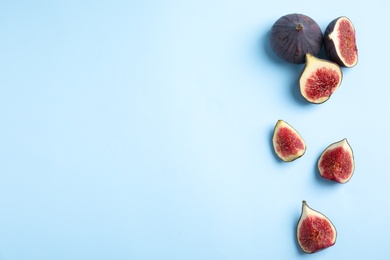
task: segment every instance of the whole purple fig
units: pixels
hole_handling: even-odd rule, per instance
[[[305,15],[296,13],[290,14],[281,17],[273,24],[270,36],[270,44],[272,49],[278,57],[290,63],[300,64],[305,63],[305,59],[307,52],[316,57],[322,48],[323,40],[323,35],[320,27],[313,19]]]

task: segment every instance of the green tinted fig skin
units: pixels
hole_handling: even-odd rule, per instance
[[[316,57],[319,53],[323,44],[323,35],[320,27],[313,19],[305,15],[295,13],[283,16],[276,21],[272,27],[270,37],[270,41],[271,47],[275,54],[282,59],[290,63],[299,64],[305,63],[305,57],[306,53],[310,53]]]
[[[329,38],[329,36],[334,30],[336,24],[339,19],[344,18],[346,18],[343,16],[339,16],[341,17],[336,18],[329,23],[325,30],[324,35],[324,47],[326,56],[332,61],[338,64],[339,66],[344,67],[349,67],[341,60],[336,51],[336,47],[332,39]]]

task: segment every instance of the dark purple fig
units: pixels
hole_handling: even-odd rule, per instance
[[[326,179],[341,183],[345,183],[349,181],[353,175],[354,169],[354,158],[352,149],[347,140],[345,138],[342,140],[334,143],[330,145],[324,150],[319,159],[318,164],[318,169],[321,176]]]
[[[300,157],[305,153],[306,149],[306,145],[303,139],[295,129],[289,124],[282,120],[278,120],[275,126],[272,141],[275,152],[280,159],[286,162],[292,161]]]
[[[356,35],[354,27],[352,23],[348,18],[343,16],[335,19],[328,25],[325,31],[324,36],[324,42],[325,52],[329,59],[335,62],[343,67],[353,67],[357,64],[358,60],[358,51],[356,43]]]
[[[273,24],[270,35],[270,44],[272,49],[278,57],[290,63],[301,64],[305,62],[305,57],[306,53],[310,53],[316,57],[322,48],[323,40],[323,35],[321,29],[313,19],[305,15],[295,13],[283,16],[280,18]]]
[[[318,58],[308,53],[306,56],[306,64],[302,72],[300,77],[299,82],[300,91],[303,97],[309,102],[318,104],[327,101],[333,93],[337,90],[341,83],[342,79],[342,72],[340,67],[336,63],[326,60]]]
[[[337,232],[334,225],[332,223],[326,216],[319,212],[311,208],[307,205],[306,201],[302,201],[302,210],[300,218],[298,222],[297,229],[297,237],[298,243],[301,248],[304,252],[309,254],[314,253],[320,250],[333,246],[336,242]]]

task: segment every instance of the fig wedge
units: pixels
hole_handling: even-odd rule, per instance
[[[335,62],[341,66],[350,68],[355,66],[358,62],[358,50],[356,42],[356,34],[354,26],[349,18],[343,16],[335,19],[331,22],[329,24],[325,30],[324,37],[324,42],[325,52],[329,59]]]
[[[273,135],[272,140],[273,145],[276,155],[282,160],[286,162],[290,162],[300,157],[305,153],[306,149],[306,145],[303,139],[297,131],[289,124],[282,120],[278,120],[275,126]]]
[[[306,63],[304,68],[299,79],[299,86],[301,95],[308,101],[311,103],[319,104],[324,102],[328,100],[333,93],[338,89],[342,81],[343,74],[339,65],[333,62],[315,57],[308,52],[306,55]]]
[[[346,138],[343,139],[328,146],[323,152],[320,157],[318,161],[318,169],[321,176],[326,179],[340,183],[344,183],[348,182],[351,178],[354,172],[355,165],[354,160],[353,151]]]
[[[334,245],[336,241],[337,233],[336,229],[332,222],[323,214],[313,209],[308,206],[306,201],[302,201],[302,210],[300,218],[297,225],[297,237],[298,243],[301,249],[306,253],[310,254],[325,249]]]

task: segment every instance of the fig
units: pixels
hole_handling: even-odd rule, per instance
[[[306,145],[303,139],[297,131],[289,124],[282,120],[278,120],[275,126],[273,135],[272,140],[273,145],[276,155],[282,160],[286,162],[292,161],[300,157],[305,153],[306,149]]]
[[[351,178],[353,174],[354,170],[354,160],[353,151],[346,138],[345,138],[337,142],[333,143],[326,148],[321,155],[318,161],[318,169],[321,176],[326,179],[340,183],[344,183],[348,182]]]
[[[299,80],[299,85],[301,94],[307,101],[318,104],[327,101],[333,93],[337,90],[341,83],[342,79],[342,71],[339,65],[333,62],[326,60],[318,58],[309,53],[306,56],[306,63]]]
[[[272,26],[270,36],[270,42],[271,48],[278,57],[290,63],[301,64],[305,62],[305,56],[307,52],[317,56],[322,47],[323,41],[323,36],[320,26],[311,18],[302,14],[292,13],[294,14],[288,14],[279,18]]]
[[[302,211],[297,226],[297,237],[298,243],[300,247],[304,252],[309,254],[314,253],[320,250],[325,249],[334,245],[336,241],[337,233],[335,227],[332,223],[326,216],[319,212],[311,208],[307,205],[306,201],[302,201]]]
[[[341,66],[350,68],[355,66],[358,61],[358,51],[356,43],[356,36],[355,29],[351,21],[346,16],[342,16],[333,20],[326,28],[324,34],[324,42],[325,52],[329,59],[335,62]]]

